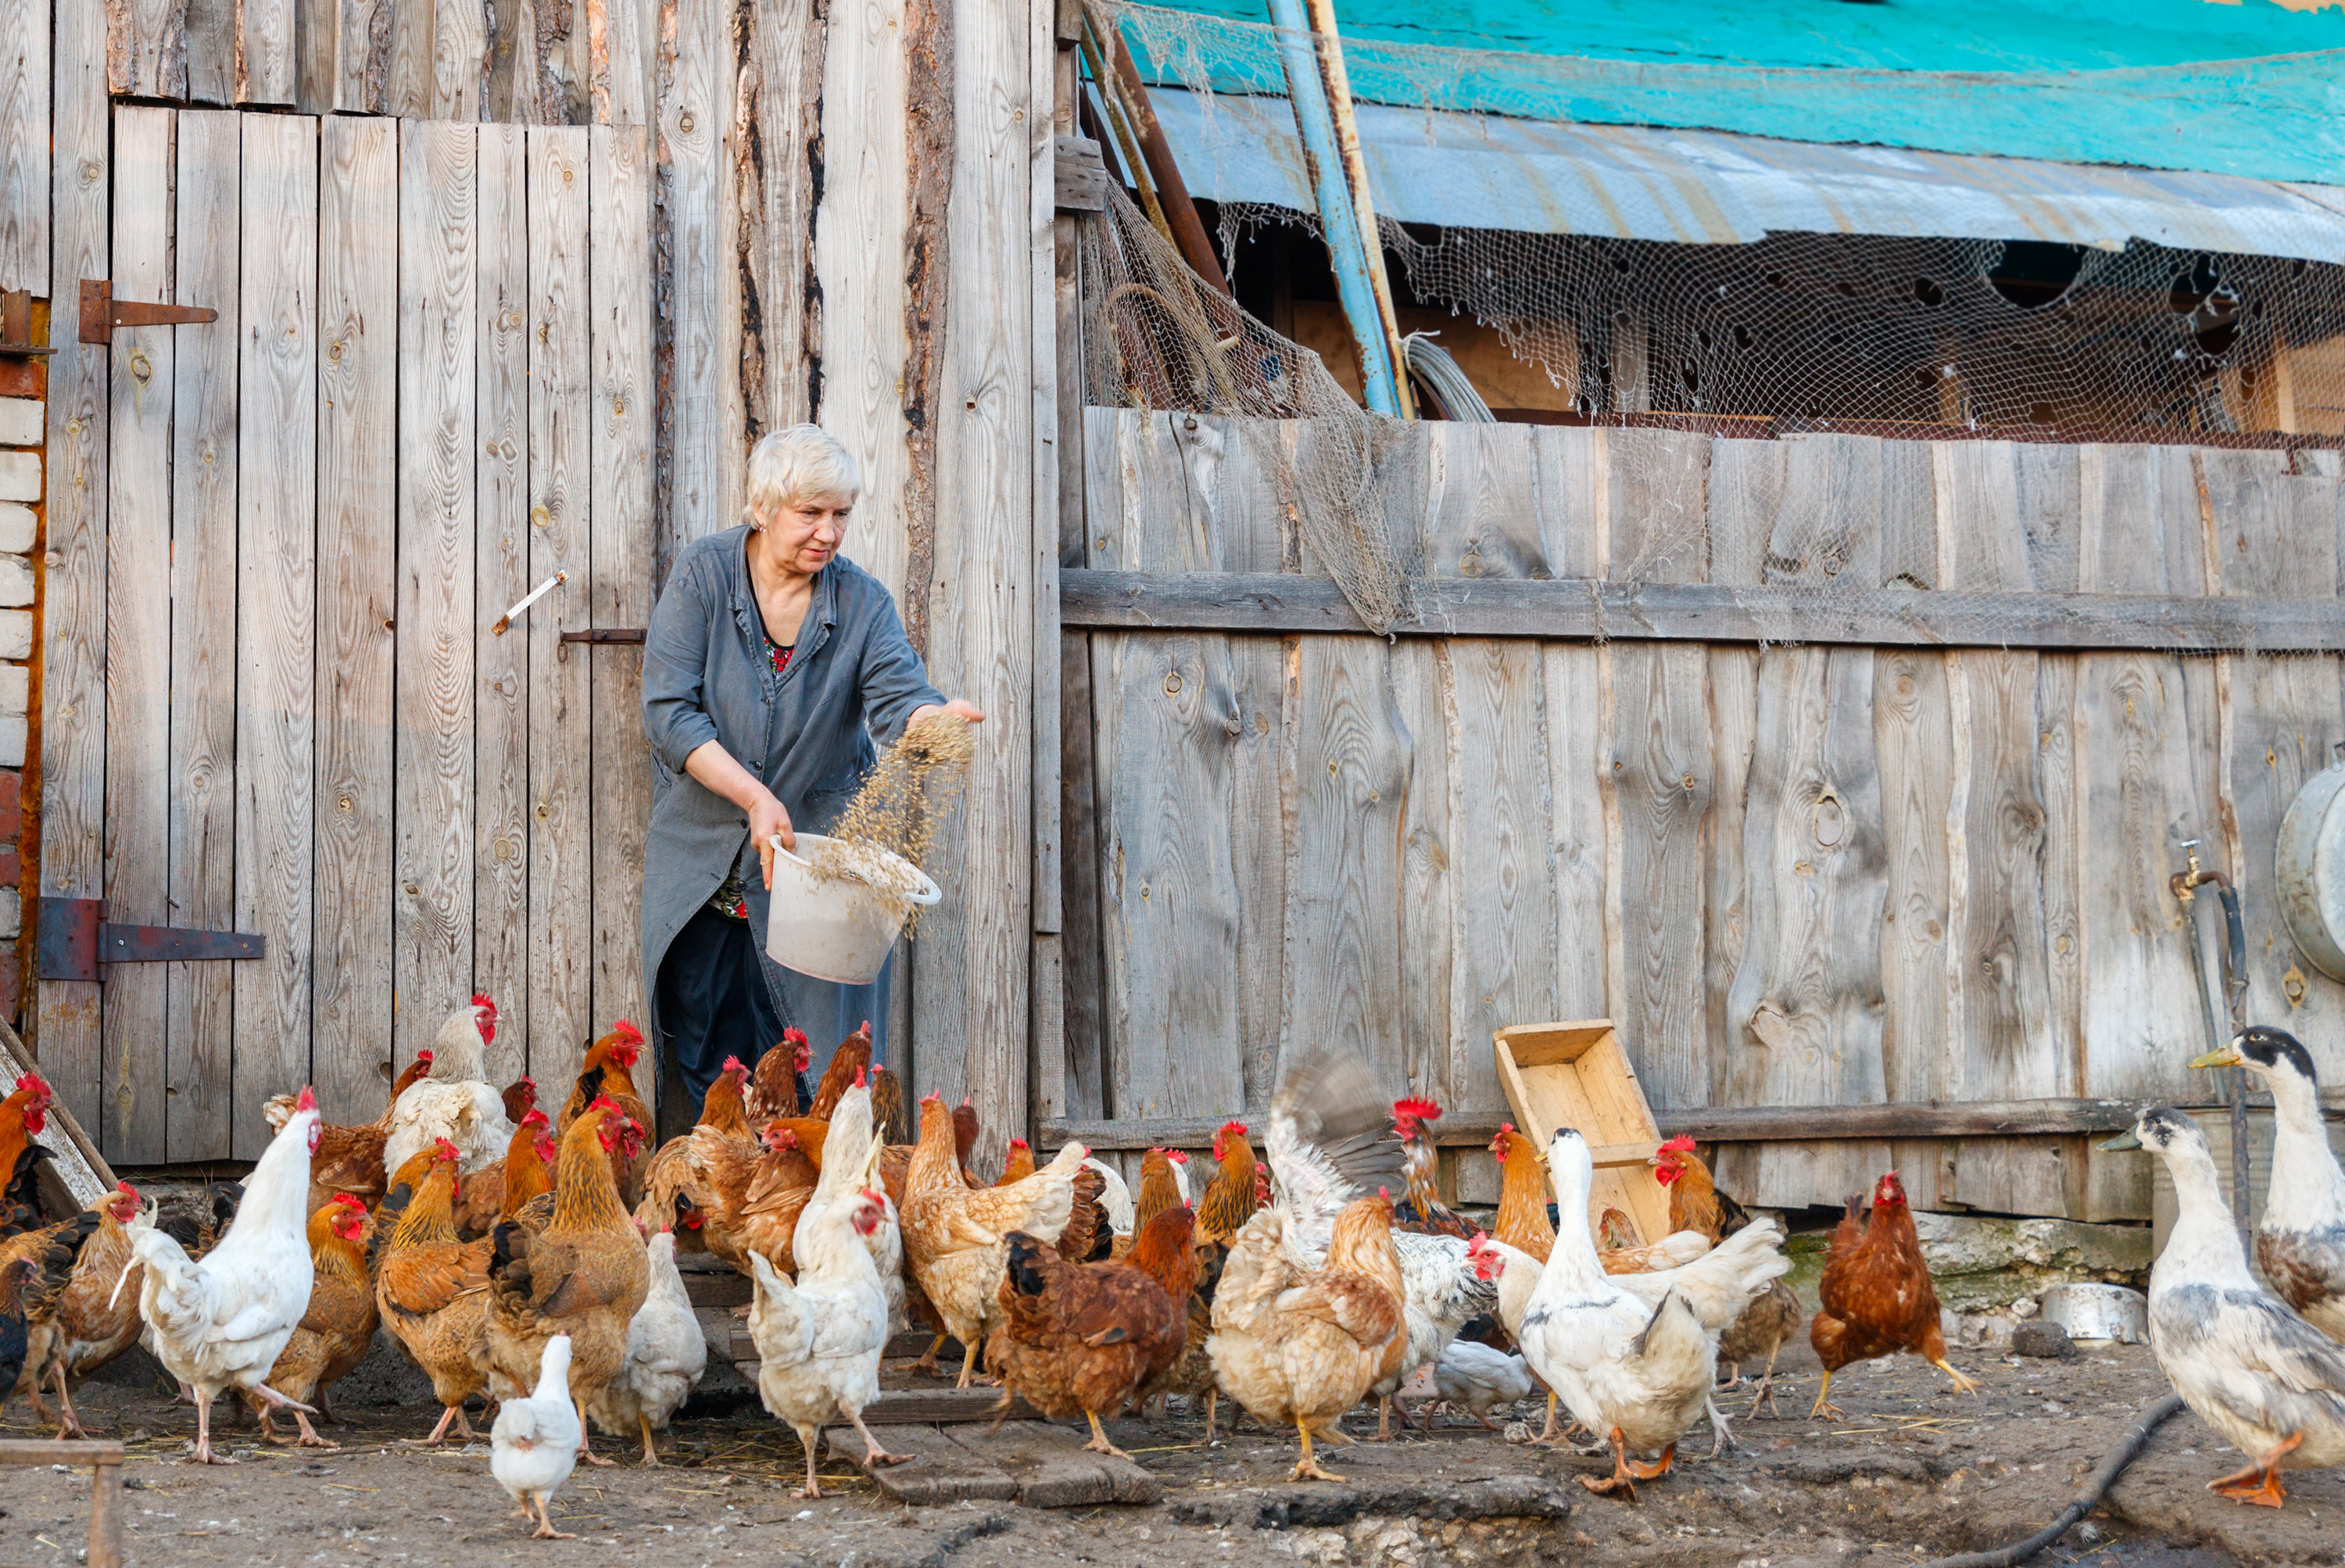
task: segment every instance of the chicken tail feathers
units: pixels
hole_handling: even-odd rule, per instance
[[[1050,1284],[1050,1268],[1042,1255],[1047,1253],[1055,1257],[1055,1249],[1021,1231],[1010,1233],[1008,1238],[1007,1278],[1013,1290],[1020,1297],[1039,1298]]]

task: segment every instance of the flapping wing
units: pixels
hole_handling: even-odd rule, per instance
[[[1285,1064],[1271,1110],[1264,1147],[1280,1198],[1291,1209],[1290,1246],[1303,1241],[1315,1250],[1322,1246],[1338,1211],[1355,1197],[1381,1186],[1397,1189],[1404,1185],[1403,1149],[1392,1128],[1391,1107],[1370,1070],[1355,1056],[1323,1047],[1294,1057]]]

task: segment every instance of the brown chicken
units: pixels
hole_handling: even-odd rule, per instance
[[[1467,1241],[1482,1233],[1481,1228],[1451,1211],[1439,1196],[1439,1157],[1430,1125],[1442,1115],[1442,1106],[1428,1098],[1406,1097],[1393,1103],[1394,1130],[1402,1142],[1406,1198],[1396,1207],[1396,1228],[1422,1234],[1448,1236]]]
[[[956,1164],[953,1124],[939,1096],[929,1095],[921,1102],[921,1137],[905,1176],[901,1220],[906,1265],[948,1332],[966,1348],[959,1386],[969,1386],[987,1329],[1001,1311],[996,1294],[1011,1231],[1022,1231],[1045,1243],[1056,1245],[1072,1215],[1074,1174],[1089,1151],[1071,1142],[1034,1176],[1010,1186],[973,1190]]]
[[[1549,1190],[1543,1155],[1535,1142],[1509,1123],[1503,1123],[1489,1148],[1500,1166],[1501,1190],[1491,1237],[1545,1264],[1553,1247],[1557,1230],[1548,1214]],[[1599,1236],[1599,1249],[1612,1244]]]
[[[1869,1217],[1859,1227],[1860,1196],[1848,1198],[1846,1214],[1831,1237],[1820,1289],[1821,1306],[1811,1325],[1810,1339],[1826,1371],[1811,1417],[1841,1417],[1827,1397],[1832,1374],[1848,1364],[1904,1351],[1917,1354],[1949,1375],[1956,1391],[1976,1392],[1977,1385],[1946,1362],[1939,1305],[1900,1180],[1893,1170],[1878,1180]]]
[[[1143,1154],[1139,1188],[1133,1198],[1132,1232],[1115,1237],[1111,1247],[1111,1257],[1121,1259],[1128,1256],[1136,1245],[1139,1235],[1155,1216],[1168,1208],[1183,1207],[1177,1178],[1165,1149],[1151,1148]]]
[[[892,1069],[880,1065],[873,1068],[870,1075],[874,1138],[884,1145],[893,1140],[909,1145],[914,1135],[900,1079]]]
[[[1061,1258],[1078,1264],[1111,1259],[1113,1237],[1101,1205],[1106,1178],[1097,1170],[1086,1166],[1076,1170],[1070,1219],[1057,1244]]]
[[[588,1105],[601,1098],[607,1098],[640,1130],[654,1125],[651,1111],[639,1095],[632,1075],[643,1048],[643,1034],[629,1020],[621,1019],[590,1046],[577,1079],[555,1125],[556,1138],[563,1137]],[[613,1170],[623,1200],[631,1208],[641,1200],[644,1179],[654,1152],[637,1137],[633,1155],[617,1158]],[[534,1387],[534,1373],[523,1387]]]
[[[1216,1132],[1213,1147],[1217,1168],[1197,1202],[1195,1233],[1202,1241],[1227,1243],[1252,1217],[1259,1204],[1258,1163],[1248,1139],[1248,1127],[1243,1121],[1231,1120]]]
[[[366,1253],[373,1222],[364,1203],[352,1195],[340,1194],[312,1215],[307,1230],[315,1277],[307,1309],[265,1382],[297,1405],[307,1404],[353,1369],[371,1348],[380,1318],[376,1294],[367,1276]],[[246,1401],[258,1411],[260,1435],[271,1444],[297,1441],[300,1446],[339,1448],[316,1435],[304,1411],[295,1409],[299,1440],[285,1440],[272,1427],[273,1408],[248,1391]]]
[[[32,1395],[37,1418],[49,1419],[39,1390],[53,1384],[62,1390],[69,1332],[62,1319],[63,1309],[75,1279],[78,1256],[105,1222],[100,1211],[85,1211],[67,1220],[15,1233],[0,1241],[0,1272],[10,1269],[20,1261],[32,1264],[36,1271],[20,1296],[25,1332],[25,1351],[17,1378],[0,1399],[0,1410],[19,1391]]]
[[[752,1074],[746,1111],[753,1121],[760,1125],[778,1117],[796,1117],[802,1115],[797,1078],[810,1066],[810,1046],[807,1035],[795,1027],[787,1027],[782,1040],[761,1055]]]
[[[127,1180],[96,1211],[97,1223],[76,1257],[72,1277],[61,1296],[56,1319],[57,1344],[46,1367],[29,1353],[16,1390],[27,1393],[40,1420],[51,1419],[43,1399],[44,1374],[58,1396],[58,1438],[88,1436],[72,1405],[69,1387],[117,1358],[137,1340],[142,1326],[137,1305],[143,1269],[133,1262],[127,1228],[138,1215],[139,1196]]]
[[[647,1166],[636,1217],[647,1228],[675,1227],[679,1251],[722,1251],[712,1245],[708,1223],[730,1214],[746,1196],[762,1148],[750,1125],[744,1098],[753,1088],[752,1074],[737,1059],[729,1057],[705,1094],[702,1114],[693,1129],[663,1144]],[[727,1257],[726,1260],[746,1268],[746,1257]]]
[[[556,1154],[549,1119],[543,1110],[533,1107],[523,1112],[502,1160],[461,1181],[454,1216],[460,1236],[470,1241],[487,1235],[496,1222],[551,1188],[551,1170]]]
[[[488,1358],[492,1394],[502,1400],[526,1396],[534,1387],[545,1342],[556,1334],[569,1334],[573,1345],[569,1383],[581,1421],[580,1454],[596,1463],[585,1423],[584,1400],[611,1380],[625,1363],[629,1324],[649,1292],[649,1258],[645,1238],[622,1201],[614,1166],[637,1154],[645,1129],[609,1098],[599,1098],[584,1108],[562,1138],[554,1181],[552,1217],[534,1234],[516,1220],[501,1220],[493,1232],[489,1274]]]
[[[777,1123],[766,1127],[763,1145],[745,1168],[728,1165],[714,1177],[716,1207],[706,1209],[695,1207],[685,1215],[685,1224],[702,1230],[706,1249],[746,1273],[751,1271],[750,1256],[762,1254],[777,1270],[790,1275],[797,1272],[793,1243],[797,1222],[812,1196],[818,1173],[788,1127]]]
[[[1283,1215],[1274,1209],[1244,1229],[1234,1240],[1215,1296],[1210,1353],[1220,1386],[1261,1421],[1297,1426],[1303,1451],[1290,1479],[1343,1480],[1317,1464],[1311,1444],[1314,1433],[1343,1441],[1334,1425],[1379,1380],[1395,1342],[1406,1345],[1401,1298],[1379,1279],[1397,1266],[1392,1261],[1391,1202],[1381,1196],[1355,1199],[1337,1215],[1325,1265],[1315,1270],[1299,1269],[1282,1252]]]
[[[45,1129],[46,1110],[55,1103],[54,1092],[36,1072],[19,1075],[12,1093],[0,1102],[0,1234],[41,1227],[45,1221],[36,1187],[38,1164],[51,1156],[48,1151],[32,1140]]]
[[[538,1092],[533,1077],[525,1074],[502,1090],[502,1100],[506,1119],[518,1126],[529,1113],[537,1107]]]
[[[839,1044],[816,1087],[807,1115],[813,1119],[827,1121],[846,1090],[864,1081],[870,1068],[872,1051],[872,1029],[868,1020],[856,1032]]]
[[[1022,1138],[1011,1138],[1009,1143],[1003,1171],[993,1186],[1006,1186],[1032,1175],[1037,1166],[1030,1143]]]
[[[987,1347],[988,1364],[1001,1376],[1006,1410],[1010,1394],[1020,1394],[1054,1420],[1081,1411],[1091,1423],[1091,1451],[1129,1458],[1109,1441],[1100,1417],[1115,1417],[1143,1388],[1172,1370],[1186,1342],[1186,1302],[1195,1279],[1192,1212],[1178,1203],[1160,1211],[1143,1229],[1130,1261],[1074,1264],[1061,1257],[1055,1244],[1018,1231],[1007,1237],[1007,1266],[996,1293],[1001,1315]]]
[[[444,1138],[394,1173],[381,1215],[391,1217],[394,1227],[376,1263],[375,1293],[381,1322],[431,1379],[443,1414],[425,1442],[435,1446],[448,1436],[452,1424],[457,1440],[470,1442],[473,1435],[462,1409],[466,1400],[486,1388],[489,1239],[466,1244],[459,1238],[452,1213],[460,1151]]]
[[[1710,1170],[1695,1151],[1693,1138],[1682,1135],[1663,1144],[1652,1160],[1657,1178],[1670,1193],[1670,1232],[1698,1231],[1713,1246],[1749,1224],[1751,1217],[1740,1204],[1716,1188]],[[1773,1414],[1772,1376],[1782,1346],[1797,1331],[1805,1310],[1796,1295],[1778,1278],[1721,1335],[1716,1359],[1730,1373],[1721,1389],[1741,1386],[1741,1363],[1763,1358],[1765,1366],[1749,1412],[1755,1417],[1763,1404]]]

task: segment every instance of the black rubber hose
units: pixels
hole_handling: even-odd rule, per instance
[[[2124,1438],[2052,1523],[2021,1542],[2002,1548],[1938,1559],[1924,1564],[1921,1568],[2013,1568],[2045,1549],[2081,1521],[2098,1502],[2165,1421],[2185,1407],[2180,1395],[2170,1393],[2141,1410]]]

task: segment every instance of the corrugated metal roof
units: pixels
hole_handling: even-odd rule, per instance
[[[2345,262],[2345,187],[2280,183],[2231,176],[1769,139],[1724,132],[1532,121],[1361,104],[1356,112],[1376,210],[1399,220],[1451,227],[1698,243],[1749,243],[1771,231],[2045,240],[2117,249],[2134,238],[2173,248]],[[1297,137],[1285,99],[1156,89],[1153,103],[1193,193],[1312,210]]]

